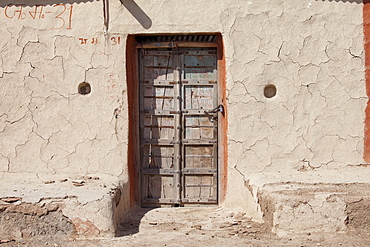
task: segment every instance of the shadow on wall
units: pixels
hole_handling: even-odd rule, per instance
[[[65,4],[72,4],[77,3],[75,4],[90,2],[101,2],[104,0],[28,0],[18,1],[14,0],[12,1],[10,0],[6,1],[2,0],[1,2],[0,0],[0,7],[5,7],[9,5],[19,5],[21,4],[25,6],[31,6],[42,5],[46,6],[46,5]]]
[[[151,20],[136,3],[134,0],[109,0],[112,1],[120,1],[128,10],[142,26],[146,29],[150,28],[152,24]],[[21,3],[27,6],[33,6],[42,4],[43,5],[66,4],[93,2],[102,2],[105,0],[37,0],[39,1],[33,0],[23,0]],[[364,2],[366,3],[370,0],[316,0],[314,1],[331,2],[345,2],[361,4]],[[14,1],[8,0],[10,1],[0,1],[0,7],[5,7],[10,4],[21,4]]]
[[[342,2],[347,3],[345,2],[354,3],[361,4],[367,0],[315,0],[315,1],[330,2]]]
[[[120,1],[122,4],[132,15],[142,26],[143,28],[148,29],[152,26],[152,21],[146,14],[136,3],[134,0],[120,0]]]

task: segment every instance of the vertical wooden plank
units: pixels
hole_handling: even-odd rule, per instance
[[[183,104],[184,113],[183,128],[183,136],[184,142],[183,149],[183,166],[182,183],[183,191],[182,196],[184,202],[193,203],[217,203],[217,113],[210,113],[218,104],[218,100],[217,95],[218,91],[217,84],[217,60],[215,52],[207,49],[190,49],[184,52],[183,68],[184,74],[182,78],[187,81],[183,85],[183,93],[184,97]]]
[[[141,148],[141,182],[142,206],[164,203],[173,203],[177,199],[176,172],[176,149],[175,145],[180,145],[173,141],[178,139],[178,131],[176,128],[179,120],[177,114],[172,113],[179,111],[175,97],[178,85],[172,83],[175,78],[175,62],[171,51],[156,49],[142,49],[142,56],[140,66],[141,71],[140,76],[140,126]]]
[[[139,67],[140,68],[139,75],[139,85],[138,87],[139,91],[138,96],[139,94],[139,124],[140,128],[139,133],[140,145],[139,143],[140,151],[140,184],[141,202],[143,202],[147,197],[148,199],[148,190],[149,186],[148,183],[148,179],[146,175],[144,175],[142,171],[145,166],[145,162],[143,158],[144,156],[149,154],[143,154],[144,147],[143,142],[143,138],[144,118],[143,109],[145,109],[144,104],[144,93],[142,81],[147,77],[145,74],[149,72],[143,68],[145,68],[144,64],[150,64],[150,60],[148,61],[149,57],[144,56],[144,50],[142,49],[138,51],[139,55],[139,62],[140,60]]]
[[[175,114],[176,121],[175,124],[175,137],[174,141],[175,141],[174,147],[175,153],[175,166],[174,168],[176,172],[174,176],[175,187],[175,203],[181,203],[181,175],[180,173],[182,168],[181,165],[182,156],[181,158],[181,142],[182,138],[181,133],[181,124],[182,118],[181,114]],[[174,60],[174,82],[180,82],[181,74],[180,65],[180,57],[177,49],[173,49],[176,56]],[[174,90],[176,100],[175,103],[175,110],[180,113],[182,109],[181,105],[182,99],[182,95],[180,85],[180,83],[174,85],[175,91]]]

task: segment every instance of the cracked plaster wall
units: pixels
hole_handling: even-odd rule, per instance
[[[229,170],[237,168],[237,172],[228,172],[234,176],[241,176],[246,181],[258,175],[292,178],[290,174],[305,174],[322,169],[336,170],[363,162],[364,114],[367,98],[365,93],[362,12],[362,4],[346,1],[276,0],[252,1],[202,1],[186,0],[181,2],[172,0],[150,2],[142,0],[135,1],[142,11],[132,12],[118,1],[109,0],[109,32],[104,31],[102,1],[73,4],[72,28],[68,30],[68,16],[64,17],[66,22],[62,29],[52,29],[60,26],[60,19],[47,17],[37,20],[8,19],[4,15],[6,3],[0,7],[0,27],[3,31],[0,40],[0,96],[0,172],[70,173],[74,174],[103,173],[114,175],[127,174],[127,112],[125,62],[125,39],[128,34],[160,33],[221,32],[225,48],[227,82]],[[276,97],[267,100],[263,95],[263,87],[270,83],[275,84],[278,92]],[[77,85],[84,80],[92,85],[92,93],[86,96],[77,94]],[[98,43],[91,43],[97,38]]]
[[[225,43],[230,45],[227,55],[229,66],[229,85],[228,89],[230,123],[234,123],[239,128],[234,128],[230,125],[229,145],[230,155],[235,152],[235,164],[243,174],[266,172],[290,173],[294,170],[303,171],[321,168],[336,169],[344,166],[362,163],[363,144],[364,112],[366,101],[363,62],[362,5],[354,3],[301,1],[269,1],[279,4],[271,8],[263,4],[257,7],[251,7],[249,12],[224,24],[231,30],[225,36]],[[263,86],[269,83],[275,84],[278,92],[276,97],[267,100],[263,95]],[[224,16],[239,16],[241,11],[235,7],[224,10]]]
[[[269,173],[282,180],[296,180],[293,174],[322,169],[337,170],[349,165],[356,165],[362,162],[363,147],[364,111],[367,99],[366,95],[363,68],[363,48],[362,5],[358,3],[302,1],[266,1],[266,4],[255,5],[244,13],[238,8],[228,8],[223,12],[224,22],[225,30],[229,30],[225,36],[226,52],[228,66],[229,132],[230,166],[234,166],[248,178],[253,178],[253,174],[260,174],[259,178]],[[263,87],[270,83],[275,84],[278,92],[276,97],[267,100],[263,95]],[[298,179],[308,179],[312,173],[307,173]],[[230,16],[241,16],[235,19]],[[239,127],[233,129],[232,124]],[[268,5],[274,3],[274,8]],[[327,179],[324,175],[320,179]]]
[[[87,2],[73,5],[71,29],[65,24],[62,29],[52,30],[68,20],[68,9],[59,19],[55,17],[63,11],[63,6],[44,5],[45,18],[31,18],[28,13],[35,10],[35,6],[30,5],[22,8],[26,18],[7,18],[5,14],[11,16],[21,9],[17,6],[0,8],[0,25],[3,32],[0,38],[0,82],[2,86],[0,93],[1,97],[0,118],[0,171],[16,173],[26,172],[35,173],[70,174],[86,174],[103,173],[117,176],[125,172],[124,164],[127,154],[126,111],[123,111],[126,100],[124,77],[124,60],[121,52],[124,53],[124,46],[113,47],[109,42],[110,36],[103,33],[101,2]],[[91,84],[92,93],[84,96],[77,93],[78,84],[85,81]],[[99,43],[91,43],[93,37]],[[83,45],[81,39],[89,39]],[[65,3],[66,10],[70,5]],[[17,4],[17,0],[11,3]]]

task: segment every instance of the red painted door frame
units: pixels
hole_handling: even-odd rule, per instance
[[[366,89],[366,93],[369,99],[370,97],[370,0],[363,0],[363,20],[364,40],[365,62],[365,73]],[[363,157],[366,163],[370,163],[370,101],[368,100],[365,112],[365,116],[364,137],[364,153]]]

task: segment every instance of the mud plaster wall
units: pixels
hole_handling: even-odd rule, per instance
[[[16,6],[8,7],[3,1],[0,6],[0,27],[3,31],[0,40],[0,98],[0,170],[4,175],[9,172],[81,174],[101,173],[118,176],[127,181],[127,150],[128,130],[125,52],[125,41],[128,34],[161,33],[220,32],[223,37],[226,62],[227,97],[229,125],[228,130],[228,163],[229,171],[227,200],[232,204],[240,199],[234,192],[250,194],[244,182],[256,183],[262,179],[295,180],[294,174],[298,174],[300,180],[308,178],[315,172],[325,179],[322,170],[337,171],[363,162],[364,114],[367,98],[365,92],[362,11],[362,4],[350,1],[269,0],[259,1],[199,1],[191,0],[179,1],[171,0],[163,1],[125,0],[123,5],[117,0],[109,0],[109,31],[105,32],[102,1],[80,1],[71,5],[71,1],[55,1],[66,5],[54,6],[51,0],[44,6],[45,15],[32,18],[28,11],[35,11],[35,6],[28,4],[43,4],[35,1],[12,1],[13,4],[24,3],[25,19]],[[92,85],[92,93],[83,97],[77,93],[78,83],[86,81]],[[277,86],[277,96],[271,99],[263,97],[263,87],[270,83]]]
[[[302,171],[322,168],[335,169],[362,162],[363,144],[363,129],[364,109],[366,100],[364,84],[363,61],[362,6],[356,3],[299,1],[300,2],[281,1],[279,5],[271,9],[263,5],[253,9],[250,13],[229,23],[231,37],[234,41],[230,51],[230,70],[228,74],[231,80],[229,91],[229,111],[230,123],[234,123],[239,128],[230,128],[230,157],[234,157],[235,166],[244,174],[274,171],[280,173],[290,173],[294,170]],[[269,83],[276,84],[278,92],[276,98],[266,99],[263,95],[263,86]],[[229,16],[236,15],[238,11],[230,9],[224,12]],[[239,127],[244,125],[243,132]]]
[[[41,14],[41,6],[37,8],[33,5],[23,7],[24,16],[19,17],[20,7],[1,7],[0,12],[0,22],[2,33],[0,40],[1,54],[0,64],[1,84],[1,123],[0,170],[4,172],[60,173],[69,174],[103,173],[117,176],[125,172],[124,164],[127,154],[126,112],[124,111],[125,93],[124,73],[122,71],[123,63],[124,45],[111,45],[109,36],[103,36],[102,2],[87,2],[72,5],[66,4],[44,6]],[[84,96],[77,93],[78,84],[85,81],[91,84],[92,93]],[[34,20],[30,14],[37,15]]]

